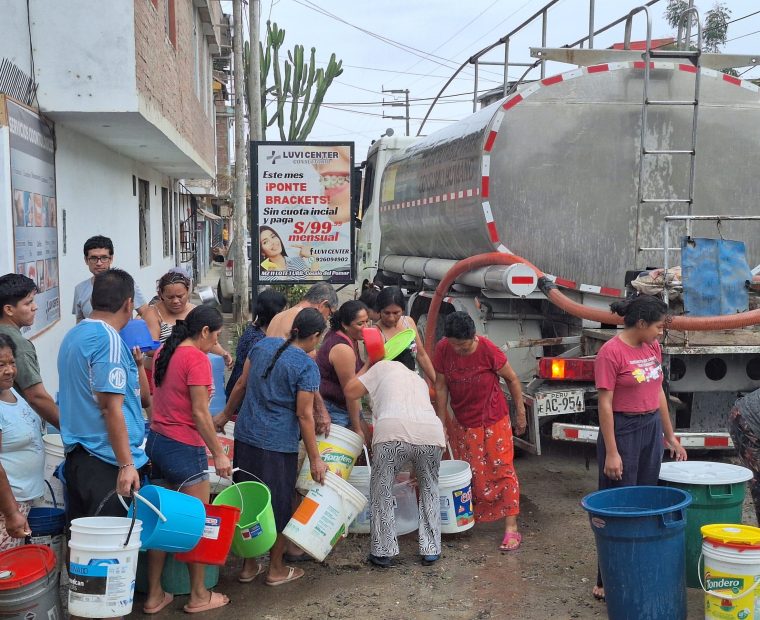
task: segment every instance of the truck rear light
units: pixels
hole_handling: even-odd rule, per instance
[[[541,358],[539,362],[539,377],[544,379],[555,380],[590,381],[594,381],[594,360],[591,358]]]
[[[226,262],[225,269],[225,273],[226,277],[232,277],[233,275],[233,270],[234,260],[231,259]]]

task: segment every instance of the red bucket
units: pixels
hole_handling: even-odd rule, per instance
[[[176,554],[176,559],[182,562],[195,563],[221,566],[225,564],[241,512],[240,508],[224,505],[211,505],[205,504],[206,516],[204,531],[198,543],[192,550]]]

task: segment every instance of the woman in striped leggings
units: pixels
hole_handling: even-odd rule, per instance
[[[371,397],[374,428],[372,440],[373,455],[370,488],[371,528],[371,550],[369,562],[383,568],[390,567],[399,551],[395,528],[392,490],[396,476],[404,465],[411,462],[415,471],[419,488],[419,554],[424,565],[431,565],[440,558],[440,508],[438,488],[439,468],[445,440],[443,427],[430,401],[428,387],[421,377],[398,361],[381,361],[373,366],[366,362],[360,372],[343,387],[347,399],[357,399],[366,394]]]

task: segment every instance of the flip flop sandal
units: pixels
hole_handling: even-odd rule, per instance
[[[266,580],[265,582],[267,586],[276,587],[299,579],[305,575],[305,573],[303,570],[292,567],[288,567],[288,575],[283,579],[278,580],[274,581]],[[297,569],[301,571],[300,574],[296,573]]]
[[[516,550],[520,547],[522,538],[521,534],[518,532],[507,531],[505,534],[502,542],[499,548],[501,551],[505,551],[507,552]],[[510,545],[514,542],[518,543],[515,545]]]
[[[257,569],[256,573],[252,576],[248,577],[238,577],[238,583],[250,583],[254,581],[259,575],[266,571],[266,568],[262,563],[257,564]]]
[[[173,594],[168,593],[164,591],[164,597],[162,601],[157,605],[153,607],[147,607],[147,606],[143,608],[143,613],[147,615],[153,615],[158,613],[162,610],[167,606],[173,602],[174,598]]]
[[[200,613],[223,607],[229,604],[230,600],[226,595],[215,592],[211,592],[209,602],[203,605],[190,607],[187,603],[182,609],[187,613]]]

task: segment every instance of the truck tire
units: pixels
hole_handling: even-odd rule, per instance
[[[217,296],[223,313],[232,313],[233,309],[233,299],[224,297],[222,291],[220,282],[217,288]]]

